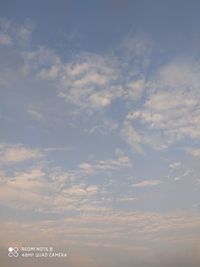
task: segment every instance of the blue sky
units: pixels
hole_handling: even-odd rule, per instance
[[[4,266],[27,266],[27,261],[23,258],[16,263],[7,258],[7,246],[51,246],[67,250],[70,256],[64,261],[59,261],[59,266],[81,267],[156,266],[199,266],[200,256],[199,230],[200,226],[200,180],[199,176],[200,142],[200,75],[199,44],[200,38],[199,19],[200,1],[31,1],[3,1],[0,4],[0,170],[1,183],[0,196],[1,250]],[[29,262],[33,267],[55,266],[55,262],[51,260],[41,262]]]

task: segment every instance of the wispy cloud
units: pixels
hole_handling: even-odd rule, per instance
[[[142,182],[132,184],[133,187],[148,187],[157,186],[161,184],[161,181],[159,180],[143,180],[145,181],[140,181]]]
[[[88,174],[90,173],[94,173],[96,171],[109,171],[118,170],[118,169],[130,167],[131,165],[130,159],[126,156],[125,155],[121,155],[116,159],[100,160],[96,160],[94,164],[89,164],[91,163],[84,162],[79,165],[80,170],[84,173],[84,172]]]

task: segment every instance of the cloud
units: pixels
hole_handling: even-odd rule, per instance
[[[15,145],[7,144],[1,144],[0,147],[0,161],[4,164],[15,164],[30,160],[37,159],[42,157],[42,154],[40,150],[36,149],[32,149],[28,147],[26,147],[20,144],[13,144]]]
[[[146,180],[142,181],[138,183],[132,184],[133,187],[148,187],[157,186],[161,184],[161,181],[159,180]]]
[[[181,245],[185,243],[191,245],[199,242],[197,234],[200,226],[200,220],[197,208],[191,212],[181,202],[185,187],[184,183],[180,183],[180,192],[175,182],[184,177],[191,177],[186,182],[191,185],[195,170],[191,167],[187,169],[180,159],[169,160],[170,150],[166,152],[149,150],[147,146],[157,150],[186,146],[198,144],[200,136],[200,126],[199,62],[174,60],[156,69],[158,54],[151,56],[152,48],[151,42],[138,38],[125,38],[121,44],[111,48],[107,53],[86,53],[82,51],[65,59],[57,51],[44,46],[25,46],[31,40],[32,28],[27,24],[19,25],[7,20],[1,20],[0,44],[4,46],[1,51],[7,51],[6,62],[1,63],[1,75],[0,82],[9,88],[3,92],[7,97],[16,96],[14,103],[26,103],[26,115],[41,121],[30,120],[31,126],[52,138],[53,147],[45,148],[35,148],[20,144],[0,144],[1,177],[0,198],[2,206],[8,211],[7,206],[15,210],[13,214],[20,216],[20,220],[10,219],[1,222],[1,239],[5,247],[9,246],[14,239],[29,245],[28,241],[39,245],[44,241],[50,244],[62,245],[71,249],[74,258],[73,249],[79,247],[87,252],[95,249],[95,253],[106,259],[110,255],[110,263],[96,265],[99,266],[132,266],[139,253],[144,265],[155,266],[148,260],[160,258],[155,256],[160,247],[168,254],[169,250],[182,249]],[[160,179],[139,180],[134,183],[127,177],[139,171],[144,164],[141,160],[147,161],[152,172],[162,172],[169,167],[169,186],[174,186],[172,196],[178,192],[178,200],[172,212],[136,212],[137,207],[144,209],[152,208],[152,195],[147,197],[151,203],[140,203],[140,198],[134,198],[134,192],[139,188],[153,188],[162,184]],[[133,151],[142,155],[133,155],[134,161],[119,149],[116,149],[114,158],[107,155],[111,148],[124,145],[119,137],[123,139]],[[96,132],[104,134],[106,130],[112,131],[109,137],[111,142],[106,149],[99,145]],[[69,146],[59,147],[83,135],[85,139],[75,142],[77,151],[68,153]],[[198,158],[200,154],[199,148],[186,148],[184,151]],[[99,158],[86,157],[91,148],[105,157]],[[62,127],[58,128],[54,120],[44,120],[46,115],[58,118]],[[79,153],[91,139],[96,144]],[[68,128],[68,118],[71,122],[71,114],[77,114],[72,119],[74,128]],[[95,266],[95,261],[85,259],[85,265]],[[159,158],[155,171],[150,162],[155,162],[154,156]],[[19,119],[22,110],[16,105],[13,109],[19,111]],[[26,241],[31,231],[33,240]],[[176,211],[179,205],[183,207],[184,211]],[[42,101],[36,106],[32,101]],[[182,149],[175,156],[182,156]],[[153,152],[145,159],[146,152]],[[86,158],[78,163],[76,161],[82,157]],[[47,217],[54,218],[46,221],[42,219]],[[74,266],[81,265],[78,259]],[[158,209],[165,207],[162,202]],[[166,199],[171,196],[165,192]],[[27,123],[27,117],[21,124]],[[102,253],[96,253],[99,247]],[[12,138],[17,138],[15,131]],[[193,192],[188,186],[189,194]],[[89,123],[85,117],[89,116]],[[45,101],[41,96],[47,97]],[[165,191],[164,187],[158,188]],[[177,266],[170,262],[171,266]],[[76,164],[73,168],[71,164]]]
[[[182,165],[180,161],[176,161],[178,162],[171,163],[170,166],[169,164],[170,168],[175,169],[179,169],[181,166]]]
[[[129,37],[123,45],[116,47],[113,51],[109,51],[106,55],[94,53],[88,53],[82,52],[65,62],[64,63],[56,52],[46,47],[40,47],[34,51],[28,51],[23,53],[25,62],[24,64],[23,71],[25,74],[30,73],[34,74],[37,79],[55,82],[54,86],[57,90],[57,96],[62,98],[77,111],[85,109],[92,111],[101,110],[110,106],[118,99],[129,102],[138,101],[142,96],[145,90],[148,86],[143,75],[140,75],[140,61],[143,65],[142,69],[146,68],[148,64],[144,62],[149,55],[149,44],[145,43],[146,41],[137,38],[134,40]],[[127,59],[127,53],[129,50],[129,55]],[[127,60],[131,63],[127,65]],[[126,72],[126,78],[123,77]]]
[[[166,148],[175,143],[181,140],[189,139],[192,140],[200,140],[200,127],[199,129],[200,121],[200,113],[199,108],[200,98],[199,89],[200,81],[198,73],[199,68],[198,64],[189,62],[185,63],[171,63],[163,67],[157,71],[157,75],[154,76],[149,84],[149,89],[148,89],[144,104],[137,109],[129,112],[127,116],[127,121],[124,125],[124,130],[126,133],[126,127],[131,133],[130,129],[133,129],[133,125],[137,125],[138,130],[137,133],[137,138],[133,138],[137,144],[148,144],[155,148]],[[134,142],[129,140],[132,138],[128,137],[128,142],[133,144]],[[158,143],[162,140],[162,143]]]
[[[66,216],[60,220],[40,220],[32,222],[30,221],[25,222],[14,220],[1,221],[1,227],[6,230],[1,233],[1,240],[4,240],[3,246],[7,246],[8,241],[16,240],[20,240],[24,245],[31,246],[31,244],[41,243],[42,240],[46,240],[46,242],[52,246],[57,246],[61,247],[65,246],[72,247],[73,243],[90,247],[92,242],[97,243],[101,246],[117,248],[114,245],[120,244],[120,249],[130,251],[130,245],[134,247],[140,247],[142,251],[148,250],[153,252],[157,244],[164,246],[166,249],[170,247],[174,249],[178,246],[186,242],[196,244],[197,238],[195,233],[199,229],[200,221],[199,215],[181,211],[161,213],[151,212],[117,212],[108,210],[110,211],[101,211],[93,213],[87,212],[74,216]],[[27,235],[32,228],[32,239],[27,241]],[[151,245],[149,248],[149,241]]]
[[[131,165],[130,159],[120,150],[116,150],[116,159],[99,160],[95,160],[91,163],[81,162],[76,168],[66,170],[52,163],[47,161],[49,154],[49,149],[32,149],[19,144],[12,145],[10,144],[1,144],[1,159],[3,169],[0,173],[1,190],[1,203],[6,206],[23,210],[41,211],[50,213],[54,212],[59,213],[66,211],[86,211],[95,212],[99,210],[106,210],[109,208],[105,200],[101,201],[102,196],[104,194],[102,190],[103,184],[95,180],[94,182],[88,181],[89,176],[97,175],[103,173],[106,175],[117,170],[121,170],[123,168],[129,168]],[[7,166],[14,165],[8,172]],[[29,164],[18,164],[21,163],[26,163],[27,160]],[[101,195],[97,195],[101,192]],[[52,151],[50,147],[50,152]]]
[[[198,87],[199,81],[198,72],[197,74],[198,69],[198,65],[194,61],[180,60],[176,59],[178,60],[173,61],[168,64],[164,65],[159,71],[158,75],[158,79],[157,81],[163,85],[167,86],[169,88],[177,88],[175,89],[182,87],[185,89],[187,87],[194,89],[194,87]]]
[[[103,171],[106,172],[118,170],[118,169],[130,167],[131,165],[130,159],[125,155],[121,155],[116,159],[98,160],[97,160],[92,164],[85,162],[81,163],[79,166],[80,171],[83,173],[87,174],[91,174],[99,171]]]
[[[85,131],[90,133],[93,134],[97,132],[104,134],[105,134],[109,131],[111,132],[117,130],[119,126],[117,122],[107,118],[104,118],[102,122],[98,122],[100,123],[94,126],[90,129],[89,130],[87,126],[87,129]]]
[[[90,101],[92,106],[99,107],[104,107],[110,105],[112,97],[112,95],[110,94],[106,94],[106,91],[104,94],[100,93],[102,94],[95,93],[97,94],[94,94],[89,97],[89,101]]]
[[[64,192],[65,192],[70,195],[80,196],[89,195],[87,194],[91,195],[96,194],[98,190],[97,186],[94,186],[96,185],[85,187],[86,186],[77,185],[79,186],[74,186],[70,188],[65,190]]]
[[[200,118],[199,107],[200,96],[198,88],[200,83],[199,75],[199,63],[193,60],[173,60],[147,75],[150,64],[151,54],[156,45],[144,38],[138,37],[132,38],[128,37],[106,54],[88,53],[81,51],[76,55],[64,61],[57,52],[47,47],[40,46],[34,50],[19,49],[18,53],[24,65],[20,68],[20,75],[24,74],[25,79],[28,74],[30,79],[35,80],[39,83],[43,82],[47,85],[51,84],[55,89],[55,94],[60,98],[64,99],[72,114],[81,115],[84,109],[89,117],[95,112],[109,109],[118,101],[128,113],[122,124],[121,137],[136,151],[140,153],[144,151],[144,144],[152,147],[157,150],[166,149],[171,145],[182,140],[188,139],[197,140],[200,138],[199,119]],[[22,25],[14,25],[11,21],[1,18],[3,42],[11,43],[15,38],[11,29],[15,26],[18,39],[23,40],[30,39],[31,31],[31,23],[27,22]],[[14,75],[2,73],[2,83],[6,84],[10,82],[8,78]],[[29,113],[36,118],[41,118],[41,114],[36,110],[30,108]],[[101,127],[95,128],[101,131]]]
[[[142,143],[142,138],[141,136],[135,129],[128,121],[125,121],[124,124],[123,129],[121,131],[122,136],[125,141],[130,145],[133,150],[134,151],[138,153],[143,153],[143,150],[141,145]]]
[[[16,47],[18,46],[20,47],[25,45],[29,43],[32,34],[33,28],[33,23],[29,20],[22,24],[21,25],[13,22],[13,21],[6,19],[8,18],[2,18],[1,16],[0,21],[0,45],[2,45],[10,47],[15,45]]]
[[[43,46],[38,46],[40,47],[35,50],[31,51],[23,51],[22,55],[24,63],[21,70],[24,75],[28,75],[34,79],[41,80],[39,79],[50,80],[54,79],[53,80],[57,78],[58,73],[62,67],[62,65],[60,57],[51,49],[47,47]]]
[[[145,89],[148,88],[148,83],[146,83],[144,79],[138,79],[140,80],[134,79],[136,80],[133,80],[127,84],[127,91],[125,95],[125,99],[130,101],[132,100],[139,101],[143,94]]]
[[[37,110],[37,109],[33,107],[29,107],[27,111],[28,113],[36,119],[40,120],[43,119],[43,115],[38,111]]]
[[[8,31],[11,26],[11,22],[8,20],[4,18],[0,18],[0,43],[1,45],[10,46],[13,44],[12,38],[11,37],[8,33]]]
[[[141,75],[141,68],[144,70],[148,64],[146,60],[149,56],[152,46],[151,44],[141,38],[127,38],[111,52],[111,51],[106,55],[100,55],[92,53],[82,53],[71,62],[64,65],[65,70],[61,75],[62,89],[59,95],[64,98],[68,102],[81,108],[87,108],[100,109],[110,106],[115,100],[119,99],[127,101],[136,101],[141,98],[146,87],[148,87],[143,76]],[[126,74],[126,79],[124,78],[124,74]]]
[[[51,194],[56,191],[59,184],[59,180],[56,185],[56,183],[51,182],[46,171],[41,168],[43,167],[37,166],[32,166],[31,168],[26,167],[19,171],[11,171],[0,178],[1,186],[1,203],[6,206],[23,210],[38,210],[36,211],[43,210],[43,211],[49,209],[50,204],[53,199]]]
[[[62,90],[59,94],[59,96],[64,98],[66,102],[70,103],[75,106],[80,108],[95,109],[103,108],[111,104],[114,99],[121,95],[121,88],[114,87],[116,83],[118,69],[117,71],[115,64],[112,59],[106,58],[102,56],[90,53],[86,54],[83,53],[72,62],[65,64],[63,71],[60,75],[61,75],[60,81],[62,86]],[[112,93],[115,89],[115,94]]]
[[[186,148],[185,151],[194,157],[200,157],[200,149],[198,148]]]
[[[12,45],[12,41],[11,37],[7,34],[3,33],[0,33],[0,43],[1,45],[10,46]]]
[[[89,182],[91,183],[86,182],[85,175],[92,174],[85,170],[79,169],[65,171],[55,166],[54,167],[46,163],[40,163],[40,160],[35,162],[32,162],[31,167],[22,167],[21,170],[15,171],[6,171],[0,173],[0,180],[1,186],[0,195],[1,203],[6,206],[23,210],[28,210],[52,213],[60,213],[64,211],[85,211],[96,212],[100,210],[106,210],[109,208],[101,206],[101,204],[94,201],[100,189],[99,185]],[[119,162],[124,161],[121,158]]]
[[[84,207],[88,209],[87,205],[91,202],[99,190],[96,184],[89,184],[87,185],[83,183],[71,182],[75,175],[63,171],[58,173],[54,168],[49,168],[33,166],[25,171],[15,172],[9,175],[2,173],[1,181],[0,198],[3,205],[21,210],[30,210],[34,211],[52,213],[57,212],[55,213],[66,211],[77,211],[84,210]],[[98,206],[90,204],[91,208],[96,211]]]

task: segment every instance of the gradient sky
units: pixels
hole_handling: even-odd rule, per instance
[[[51,266],[66,267],[166,267],[170,266],[183,267],[200,267],[200,64],[200,2],[193,0],[159,0],[139,0],[78,1],[50,0],[20,1],[0,0],[0,202],[0,248],[3,267],[47,267]],[[10,259],[7,255],[8,246],[51,246],[68,252],[69,256],[65,259]]]

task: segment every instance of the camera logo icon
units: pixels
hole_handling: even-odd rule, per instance
[[[19,253],[18,254],[19,249],[16,247],[9,247],[8,250],[8,256],[11,257],[18,257]]]

